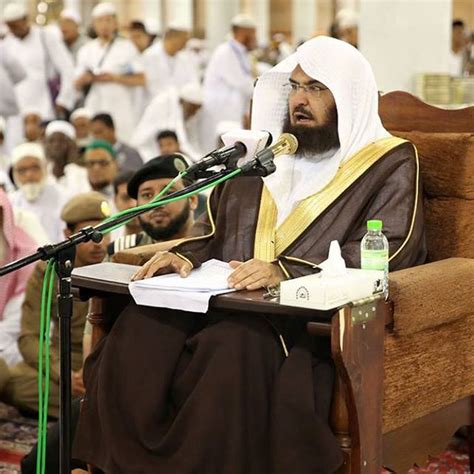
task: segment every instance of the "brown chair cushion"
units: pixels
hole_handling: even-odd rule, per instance
[[[399,337],[413,334],[464,318],[470,314],[474,313],[474,259],[453,258],[390,273],[390,294],[394,303],[393,330]]]
[[[387,433],[406,424],[474,393],[474,353],[472,345],[474,338],[474,309],[471,304],[471,316],[460,319],[454,322],[403,337],[388,334],[385,338],[383,425],[383,432]]]
[[[453,257],[457,257],[474,258],[474,200],[468,200],[456,198],[434,198],[425,201],[424,210],[426,236],[428,249],[428,258],[431,262]]]
[[[435,133],[413,132],[393,132],[394,135],[402,137],[414,143],[418,151],[425,195],[429,197],[455,197],[474,200],[474,134],[468,133]]]

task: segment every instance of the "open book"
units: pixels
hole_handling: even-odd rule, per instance
[[[234,270],[227,263],[214,259],[204,263],[200,268],[192,270],[188,277],[183,278],[176,274],[168,274],[130,283],[129,287],[130,293],[138,305],[157,307],[162,307],[186,311],[204,313],[208,311],[210,297],[235,290],[228,287],[227,279]]]

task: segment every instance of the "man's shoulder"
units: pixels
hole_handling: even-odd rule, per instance
[[[107,248],[107,254],[110,256],[120,251],[124,250],[154,243],[154,241],[144,232],[134,234],[121,236],[117,239],[109,244]]]

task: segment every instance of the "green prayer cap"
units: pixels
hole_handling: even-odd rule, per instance
[[[86,153],[88,150],[101,149],[105,149],[115,160],[116,156],[116,152],[110,143],[104,140],[100,139],[96,139],[91,142],[86,148]]]

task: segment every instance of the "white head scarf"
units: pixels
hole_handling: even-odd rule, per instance
[[[284,86],[288,81],[292,71],[299,64],[306,74],[328,87],[333,94],[337,110],[340,147],[332,156],[312,160],[307,158],[282,156],[276,159],[276,172],[263,179],[277,206],[278,212],[278,226],[288,216],[300,201],[320,191],[334,178],[341,163],[349,159],[358,151],[370,143],[389,135],[382,125],[378,112],[378,91],[373,73],[369,63],[356,48],[342,41],[327,37],[321,36],[303,43],[297,51],[260,77],[256,85],[253,98],[252,128],[258,130],[267,130],[271,132],[275,140],[279,137],[288,109],[288,91]]]

